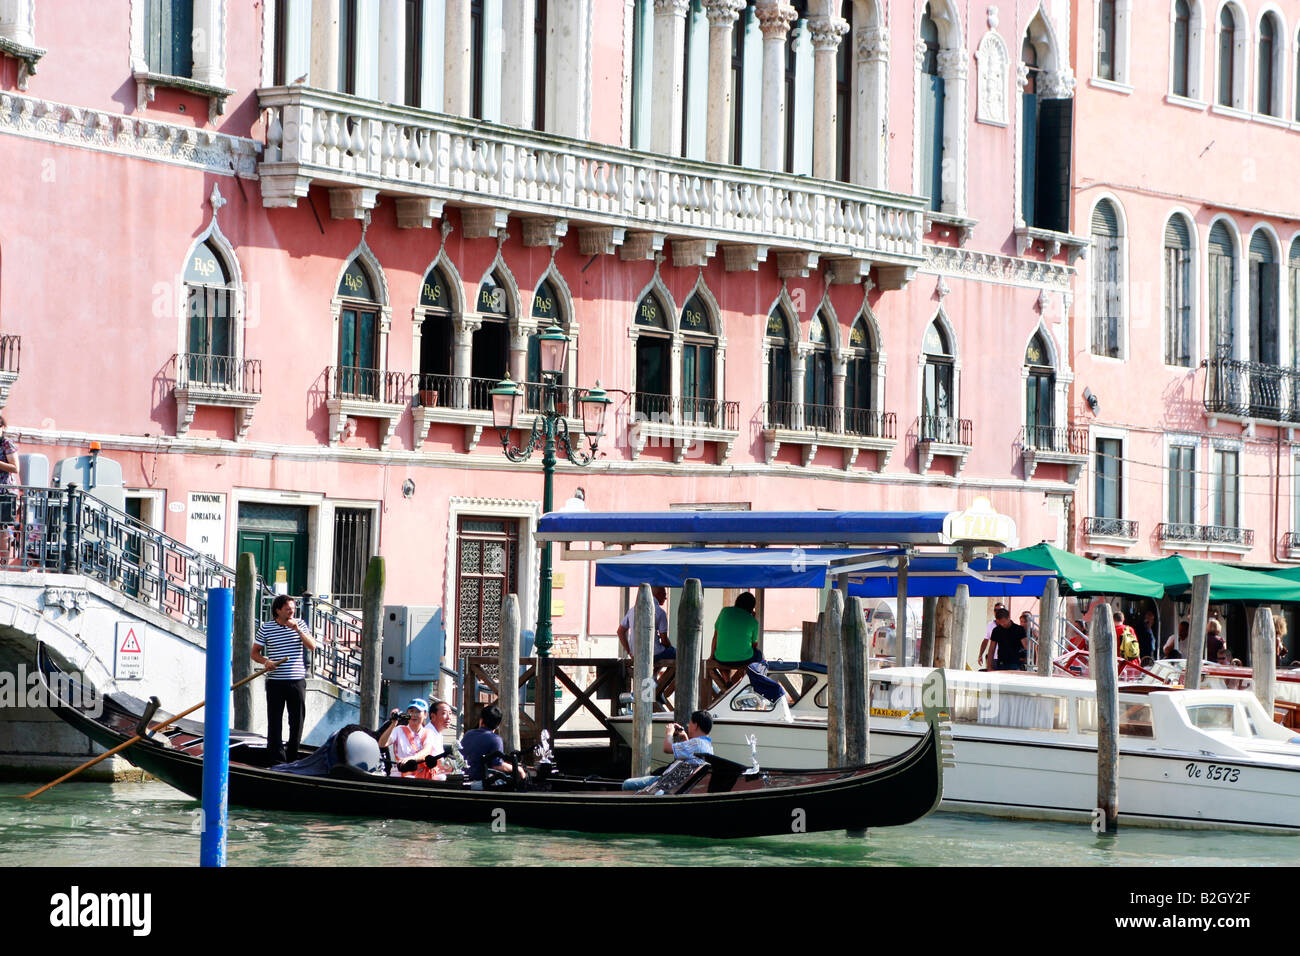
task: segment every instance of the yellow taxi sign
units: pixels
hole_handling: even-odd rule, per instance
[[[970,542],[993,543],[1008,547],[1014,546],[1017,540],[1017,532],[1014,520],[1009,516],[996,512],[987,498],[982,496],[975,499],[968,508],[963,511],[949,513],[944,520],[944,533],[950,542]]]

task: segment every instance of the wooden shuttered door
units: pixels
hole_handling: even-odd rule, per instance
[[[1069,231],[1073,99],[1040,99],[1037,106],[1038,127],[1035,187],[1035,225],[1039,228],[1065,233]]]
[[[943,143],[945,84],[943,77],[923,73],[920,77],[921,87],[921,172],[923,193],[929,200],[929,208],[934,211],[941,211],[943,202]]]
[[[1211,357],[1231,358],[1233,351],[1235,312],[1233,305],[1233,289],[1235,281],[1235,257],[1232,236],[1220,222],[1211,230],[1209,242],[1209,273],[1210,349]]]
[[[1252,238],[1249,255],[1250,269],[1250,360],[1269,365],[1278,365],[1280,360],[1278,320],[1280,269],[1267,234],[1258,230]]]

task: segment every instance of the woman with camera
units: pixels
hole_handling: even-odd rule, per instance
[[[441,733],[427,723],[428,705],[424,699],[416,698],[410,702],[405,715],[394,709],[391,714],[390,719],[378,738],[378,744],[382,748],[393,745],[394,775],[432,779],[434,771],[426,757],[443,752],[443,741]]]

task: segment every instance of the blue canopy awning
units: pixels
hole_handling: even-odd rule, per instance
[[[944,529],[949,512],[845,512],[823,511],[801,512],[764,511],[644,512],[595,513],[596,512],[552,512],[541,517],[536,537],[539,541],[701,545],[780,544],[871,546],[889,546],[909,544],[945,545],[953,543]]]
[[[866,597],[893,597],[897,595],[900,550],[729,548],[676,548],[667,550],[635,552],[596,561],[596,586],[635,587],[643,584],[680,588],[688,578],[698,578],[704,588],[820,588],[842,576],[849,577],[849,594]],[[908,561],[907,591],[910,596],[952,596],[959,584],[967,584],[973,597],[1016,596],[1041,596],[1046,578],[1054,576],[1054,572],[1001,558],[972,560],[964,571],[958,569],[957,555],[911,555]]]

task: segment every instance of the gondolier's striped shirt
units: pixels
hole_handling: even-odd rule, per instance
[[[304,646],[298,632],[292,628],[280,625],[273,620],[261,623],[254,643],[264,648],[263,655],[272,660],[287,659],[266,676],[266,680],[298,680],[306,677]]]

